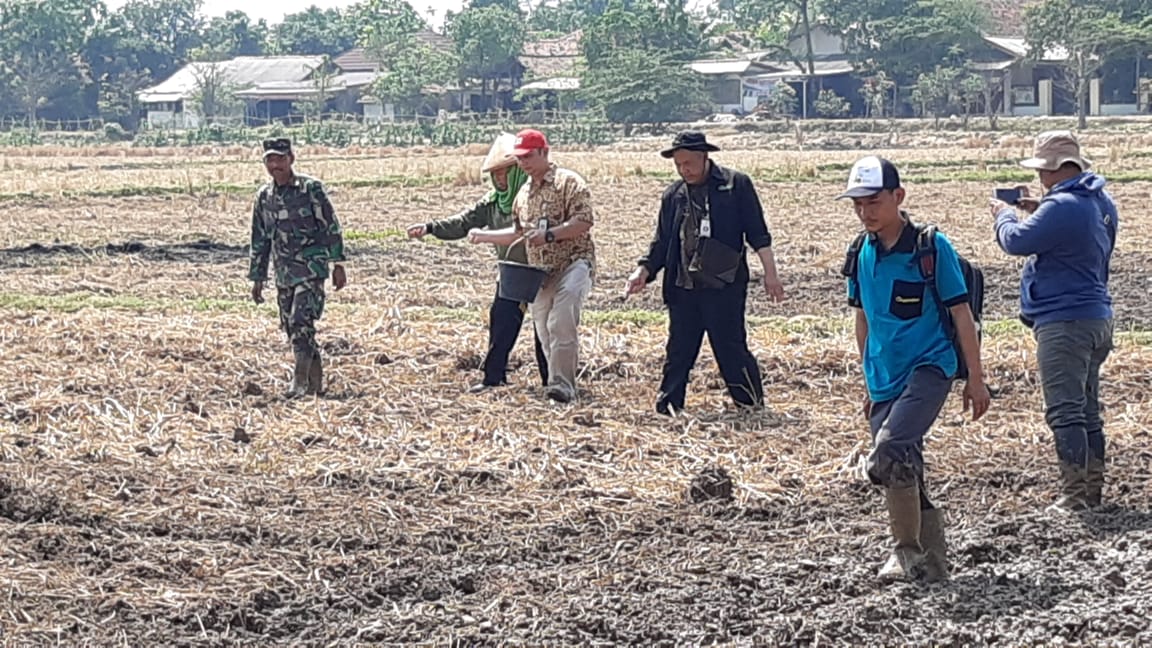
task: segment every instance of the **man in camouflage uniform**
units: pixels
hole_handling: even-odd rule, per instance
[[[285,396],[290,398],[320,393],[322,388],[322,369],[320,353],[315,338],[315,321],[322,316],[325,302],[324,282],[329,277],[329,263],[335,263],[332,273],[333,284],[338,291],[347,284],[346,274],[341,262],[345,261],[342,231],[322,183],[317,179],[293,172],[294,155],[289,138],[278,138],[263,141],[263,161],[272,181],[261,187],[255,201],[252,217],[249,279],[253,281],[252,298],[258,304],[263,302],[263,287],[268,278],[269,257],[274,256],[278,305],[281,325],[292,344],[295,358],[293,385]]]

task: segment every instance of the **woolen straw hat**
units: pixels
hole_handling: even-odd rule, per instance
[[[497,169],[509,167],[516,164],[516,158],[511,155],[514,148],[516,139],[514,135],[504,132],[497,136],[488,153],[482,165],[481,172],[487,173]]]
[[[1033,157],[1021,161],[1020,165],[1025,168],[1050,171],[1057,171],[1065,162],[1071,162],[1075,164],[1083,171],[1091,167],[1091,161],[1082,156],[1078,139],[1069,131],[1047,131],[1039,134],[1036,139]]]

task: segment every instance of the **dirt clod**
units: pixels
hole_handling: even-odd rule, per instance
[[[731,500],[733,496],[733,482],[726,469],[719,467],[712,467],[704,470],[693,479],[689,488],[689,497],[692,502],[697,503],[712,500],[720,500],[724,501]]]

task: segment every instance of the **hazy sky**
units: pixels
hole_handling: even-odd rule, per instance
[[[208,16],[221,16],[238,5],[249,16],[254,20],[263,19],[270,23],[280,22],[285,14],[296,13],[314,5],[323,9],[335,7],[342,8],[352,4],[356,0],[248,0],[242,3],[237,3],[233,0],[204,0],[202,7],[202,14]],[[410,0],[413,7],[425,15],[434,26],[439,26],[446,11],[461,11],[465,0]],[[109,8],[114,9],[124,4],[126,0],[106,0]]]

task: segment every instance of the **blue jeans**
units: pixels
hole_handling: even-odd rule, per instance
[[[1035,327],[1034,334],[1037,344],[1037,356],[1048,425],[1053,432],[1057,455],[1061,462],[1085,467],[1090,456],[1101,460],[1105,459],[1105,440],[1099,398],[1100,369],[1113,347],[1113,321],[1100,319],[1055,322]]]

